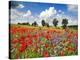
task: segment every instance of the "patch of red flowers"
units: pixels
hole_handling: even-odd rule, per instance
[[[48,57],[49,55],[48,51],[44,51],[43,54],[44,57]]]
[[[48,44],[45,44],[45,47],[48,48]]]
[[[26,49],[27,45],[25,42],[21,43],[20,46],[19,51],[22,52]]]
[[[13,39],[11,42],[14,44],[18,43],[18,39]]]

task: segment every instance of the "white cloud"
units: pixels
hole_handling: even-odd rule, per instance
[[[53,8],[55,7],[51,7],[48,9],[46,9],[40,13],[39,17],[42,18],[48,18],[52,16],[58,12]]]
[[[23,4],[19,4],[18,8],[24,8],[24,5]]]
[[[31,21],[34,17],[32,15],[31,11],[29,10],[25,12],[22,12],[15,9],[11,9],[11,17],[10,15],[11,19],[11,23],[15,23],[22,22],[26,22],[30,20]]]
[[[40,23],[41,21],[39,17],[37,16],[33,16],[31,11],[29,10],[28,10],[25,12],[19,11],[15,9],[11,9],[11,17],[10,15],[11,19],[11,23],[16,23],[16,25],[19,21],[21,23],[25,22],[29,22],[31,24],[35,21],[37,21],[38,24],[41,25]]]
[[[11,9],[11,20],[16,20],[16,19],[21,17],[24,13],[22,12],[20,12],[15,9]]]
[[[78,10],[78,6],[76,5],[67,5],[68,9],[68,11],[73,12],[77,12]]]
[[[22,16],[27,17],[31,16],[31,14],[32,14],[30,10],[29,10]]]
[[[61,13],[62,11],[61,10],[57,11]]]
[[[58,10],[58,13],[63,14],[65,13],[61,10]]]
[[[73,19],[75,20],[70,20],[68,21],[68,25],[78,25],[78,20]]]

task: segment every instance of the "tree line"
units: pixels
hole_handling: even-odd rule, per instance
[[[25,23],[17,23],[21,25],[26,25],[31,26],[29,25],[34,26],[38,26],[37,22],[35,20],[31,25],[29,22]],[[66,19],[62,19],[62,27],[65,29],[66,28],[68,23],[68,19],[64,18]],[[52,22],[55,27],[57,27],[59,21],[55,18],[55,20],[54,18]],[[45,26],[50,27],[49,23],[46,23],[45,20],[42,20],[41,22],[42,26]]]

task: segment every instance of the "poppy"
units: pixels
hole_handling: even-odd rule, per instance
[[[11,42],[14,44],[18,43],[18,39],[13,39]]]
[[[48,48],[48,44],[45,44],[45,47]]]
[[[44,57],[48,57],[49,55],[48,51],[44,51],[43,54]]]
[[[24,43],[20,44],[20,46],[19,51],[22,52],[26,49],[27,46],[26,43]]]

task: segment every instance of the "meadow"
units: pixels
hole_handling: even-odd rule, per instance
[[[21,59],[26,58],[32,58],[47,57],[61,56],[65,56],[76,55],[78,54],[78,33],[77,29],[72,28],[64,29],[60,28],[62,27],[57,28],[53,27],[47,27],[31,26],[23,25],[15,24],[11,24],[10,27],[10,33],[9,31],[10,35],[10,54],[11,54],[10,58],[14,59],[19,58]]]

